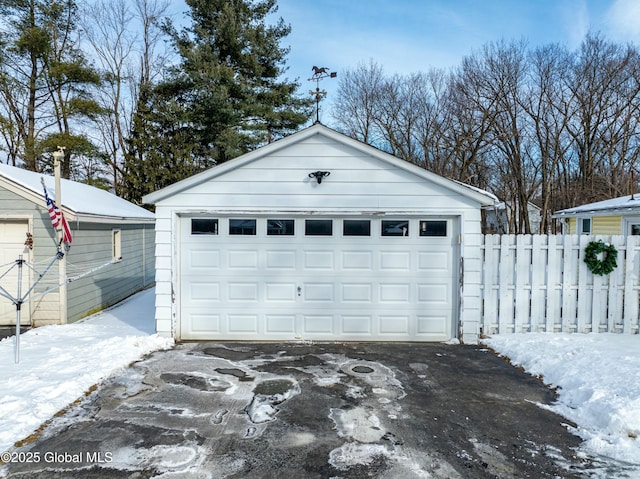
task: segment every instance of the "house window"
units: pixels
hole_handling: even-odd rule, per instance
[[[343,236],[370,236],[371,226],[370,220],[343,220]]]
[[[112,232],[112,260],[117,262],[122,260],[121,239],[121,230],[115,228]]]
[[[631,224],[630,227],[630,234],[633,235],[640,235],[640,224]]]
[[[592,222],[591,218],[579,218],[577,219],[578,227],[578,234],[586,235],[590,235],[591,234],[592,226]]]
[[[267,235],[282,235],[289,236],[294,235],[294,219],[267,219]]]
[[[443,220],[439,221],[424,220],[426,221],[420,221],[420,236],[434,237],[447,237],[447,221]]]
[[[382,236],[409,236],[409,220],[383,220],[382,223],[381,232]]]
[[[229,219],[229,235],[256,235],[256,219]]]
[[[332,236],[332,220],[305,220],[305,235],[310,236]]]
[[[218,235],[218,219],[204,219],[193,218],[191,221],[191,235]]]

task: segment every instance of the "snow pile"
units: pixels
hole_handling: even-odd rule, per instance
[[[48,326],[32,330],[20,336],[20,363],[14,364],[15,338],[6,338],[0,342],[0,362],[2,366],[2,380],[0,384],[0,452],[8,450],[14,443],[27,437],[55,414],[86,393],[90,388],[115,372],[151,352],[172,347],[174,340],[153,335],[155,327],[153,315],[154,289],[149,289],[134,296],[114,307],[77,323],[61,326]]]
[[[509,335],[496,335],[482,341],[510,360],[515,365],[521,366],[530,374],[542,377],[545,384],[558,388],[558,399],[551,409],[577,424],[576,432],[585,442],[583,446],[587,452],[640,466],[640,335],[625,335],[608,333],[590,334],[576,334],[526,333]]]

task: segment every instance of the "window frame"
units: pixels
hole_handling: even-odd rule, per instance
[[[312,219],[306,218],[305,221],[304,236],[325,237],[329,237],[333,236],[333,219]],[[327,223],[330,225],[330,229],[328,233],[309,233],[309,226],[311,223],[318,224],[323,223]]]
[[[394,220],[388,219],[390,220],[381,220],[380,227],[380,237],[409,237],[411,229],[410,228],[410,222],[408,219]],[[385,233],[385,223],[397,223],[398,225],[402,223],[406,223],[406,230],[403,235],[401,231],[399,234],[393,234]]]
[[[449,236],[449,230],[448,221],[443,219],[428,219],[424,220],[419,220],[419,236],[422,237],[441,238],[445,238]],[[440,231],[435,231],[435,235],[433,230],[430,233],[428,226],[430,224],[436,224],[434,223],[444,224],[444,234],[436,234]]]
[[[295,226],[295,219],[289,218],[266,218],[266,235],[269,236],[281,237],[284,236],[295,236],[296,227]],[[271,230],[269,224],[271,222],[281,222],[285,223],[284,229],[282,233],[270,233]],[[288,226],[291,225],[290,233]]]
[[[256,218],[228,218],[228,236],[257,236],[257,223],[258,223]],[[238,232],[233,232],[233,228],[240,228],[236,226],[232,226],[232,222],[253,222],[253,229],[246,228],[248,232],[245,232],[245,226],[239,227],[242,229]]]
[[[115,228],[111,230],[112,254],[112,262],[119,262],[123,260],[122,251],[122,230],[119,228]]]
[[[371,219],[354,219],[346,218],[348,219],[343,219],[342,224],[343,228],[342,229],[342,233],[344,237],[371,237]],[[347,232],[347,222],[352,224],[358,223],[362,225],[366,223],[368,227],[366,233],[351,232]]]
[[[190,218],[190,234],[193,236],[209,236],[207,235],[215,236],[219,235],[219,229],[220,223],[218,218]],[[215,225],[213,231],[205,231],[204,229],[200,231],[194,232],[194,221],[205,221],[212,222],[213,225]]]
[[[577,223],[577,234],[582,235],[591,235],[593,230],[593,218],[591,217],[586,217],[582,216],[584,217],[577,217],[576,221]],[[589,221],[589,227],[588,231],[585,231],[584,226],[585,221]]]

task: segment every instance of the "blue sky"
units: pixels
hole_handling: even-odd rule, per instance
[[[612,41],[640,43],[640,0],[278,0],[278,15],[291,25],[292,31],[282,44],[290,46],[287,78],[298,78],[304,92],[315,87],[315,83],[307,82],[313,65],[328,67],[333,71],[340,72],[371,60],[381,65],[387,74],[426,71],[433,67],[448,68],[457,66],[463,57],[478,49],[485,43],[502,39],[525,39],[532,46],[558,42],[576,49],[588,31],[600,32]],[[326,79],[320,84],[331,95],[338,80]]]

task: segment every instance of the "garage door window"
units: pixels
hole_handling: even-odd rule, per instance
[[[294,219],[267,219],[267,235],[280,235],[291,236],[295,234],[294,229]]]
[[[193,218],[191,221],[191,235],[218,235],[218,219],[202,219]]]
[[[229,219],[229,235],[256,235],[256,219]]]
[[[409,220],[382,220],[382,236],[409,236]]]
[[[343,220],[343,236],[370,236],[371,228],[371,224],[369,220]]]
[[[435,237],[447,237],[447,221],[432,221],[426,220],[424,221],[420,221],[420,236]]]
[[[310,236],[332,236],[332,227],[333,223],[332,220],[305,220],[305,235]]]

